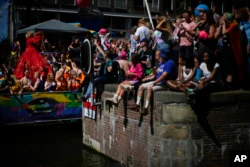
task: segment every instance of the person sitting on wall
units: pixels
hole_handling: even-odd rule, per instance
[[[99,84],[114,83],[116,79],[114,76],[113,63],[114,63],[112,59],[113,58],[113,54],[112,53],[109,49],[104,52],[102,48],[101,48],[95,39],[94,44],[97,48],[100,53],[104,56],[105,62],[104,67],[104,71],[102,76],[96,78],[93,83],[90,82],[88,86],[87,90],[84,95],[83,97],[79,97],[80,102],[81,101],[85,101],[90,97],[92,89],[95,89]],[[98,93],[100,92],[98,91],[97,91]],[[99,96],[98,98],[100,98]]]
[[[150,101],[152,97],[152,93],[156,91],[165,90],[167,90],[166,80],[173,80],[177,78],[177,68],[173,60],[169,59],[169,57],[168,52],[164,51],[161,51],[160,54],[160,62],[157,69],[156,70],[156,76],[154,81],[151,81],[140,85],[137,95],[137,100],[136,104],[132,107],[130,109],[134,110],[139,111],[143,92],[145,90],[147,90],[147,94],[146,101],[144,108],[140,113],[144,115],[145,114],[147,114],[148,109]]]
[[[107,100],[112,102],[113,104],[118,105],[121,100],[123,95],[124,95],[124,91],[122,87],[128,86],[140,82],[144,74],[144,72],[142,64],[140,62],[140,58],[137,54],[133,53],[132,54],[131,58],[132,64],[130,68],[126,73],[127,79],[120,84],[119,84],[116,92],[112,98],[107,99]]]
[[[205,105],[209,104],[209,95],[214,92],[217,92],[221,90],[221,79],[219,71],[218,71],[220,66],[219,63],[217,63],[211,52],[207,51],[204,54],[204,61],[205,62],[201,63],[200,68],[202,72],[203,76],[200,80],[198,86],[192,90],[191,89],[187,89],[187,99],[190,103],[195,104],[201,104]]]
[[[103,64],[105,63],[104,60],[104,59],[103,55],[99,52],[98,51],[95,55],[94,53],[94,64],[93,62],[94,66],[94,76],[97,77],[102,75],[103,74],[102,69]]]
[[[140,55],[141,63],[143,64],[145,76],[148,76],[149,75],[151,71],[153,66],[154,66],[154,58],[152,52],[152,50],[148,47],[149,41],[147,38],[143,38],[140,42],[140,49],[138,53],[139,57]]]
[[[125,51],[123,49],[119,54],[115,61],[117,61],[119,64],[120,68],[119,70],[118,83],[120,83],[126,80],[126,72],[130,69],[131,63],[131,62],[127,60],[127,55]]]
[[[188,60],[183,59],[182,61],[181,68],[178,68],[178,79],[174,80],[169,80],[168,79],[167,84],[170,89],[171,90],[176,91],[180,91],[184,92],[185,88],[190,87],[191,83],[189,82],[192,81],[194,78],[196,73],[197,67],[198,66],[194,66],[193,60]]]

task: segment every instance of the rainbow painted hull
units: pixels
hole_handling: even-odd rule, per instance
[[[82,103],[78,102],[76,95],[70,92],[36,92],[34,93],[25,93],[21,95],[1,94],[0,97],[0,124],[4,125],[15,124],[35,123],[57,121],[65,120],[82,119]]]

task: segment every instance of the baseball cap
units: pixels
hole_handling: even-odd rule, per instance
[[[102,28],[101,28],[99,32],[101,33],[99,34],[103,34],[102,35],[106,33],[106,29]]]
[[[168,59],[169,58],[168,53],[170,53],[165,50],[161,50],[159,56],[160,54],[160,58],[161,57],[164,59]]]
[[[150,41],[146,38],[144,38],[139,42],[142,43],[143,42],[148,43]]]

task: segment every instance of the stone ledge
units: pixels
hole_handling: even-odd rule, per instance
[[[162,137],[166,139],[170,139],[183,140],[187,140],[190,134],[189,132],[189,130],[190,132],[189,127],[182,125],[175,125],[171,124],[173,125],[169,125],[159,126],[161,127],[157,128],[156,133],[157,135]]]
[[[167,124],[195,124],[197,123],[195,114],[194,113],[191,109],[190,105],[169,105],[165,104],[164,106],[163,104],[163,112],[164,110],[162,117],[164,123]]]
[[[250,98],[250,91],[238,90],[236,91],[220,92],[211,94],[210,98],[212,104],[234,104],[240,102],[248,102]],[[165,103],[185,103],[187,102],[185,97],[183,93],[182,92],[166,91],[160,91],[154,93],[154,101]],[[105,86],[105,90],[103,91],[108,92],[115,93],[117,88],[118,84],[106,84]]]

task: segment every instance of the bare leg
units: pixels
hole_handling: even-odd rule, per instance
[[[145,115],[145,113],[146,115],[148,111],[148,107],[151,100],[153,91],[153,87],[148,87],[147,92],[146,101],[144,109],[141,111],[141,114]]]
[[[137,96],[142,96],[144,89],[145,89],[143,85],[141,85],[138,90]]]
[[[124,93],[124,91],[121,87],[121,85],[131,85],[131,83],[127,81],[125,81],[120,84],[119,85],[116,92],[117,95],[122,97]]]
[[[166,83],[171,90],[177,91],[181,91],[181,87],[179,82],[175,80],[168,80]]]
[[[137,101],[135,105],[130,108],[131,109],[136,111],[139,112],[141,100],[144,89],[145,89],[143,85],[141,85],[138,90],[137,95]]]

